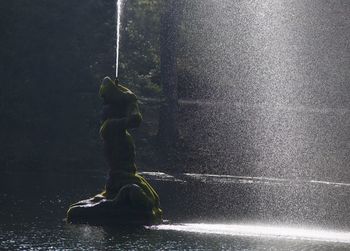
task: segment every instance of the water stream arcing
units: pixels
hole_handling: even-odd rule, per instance
[[[116,79],[118,76],[119,58],[120,37],[120,32],[121,18],[121,14],[122,0],[116,0],[116,60],[115,71],[116,69],[115,75]]]

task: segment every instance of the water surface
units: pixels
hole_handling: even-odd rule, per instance
[[[169,175],[162,175],[146,174],[159,191],[162,199],[162,206],[165,212],[165,218],[171,221],[160,226],[148,228],[142,227],[71,225],[64,222],[65,212],[70,202],[87,197],[99,191],[98,187],[103,187],[104,177],[99,174],[84,173],[71,175],[58,174],[54,175],[3,174],[0,179],[1,189],[0,201],[2,206],[0,217],[1,224],[0,233],[1,249],[18,250],[177,250],[348,250],[350,246],[348,219],[343,218],[343,225],[334,223],[327,228],[327,221],[317,222],[317,211],[314,218],[305,215],[306,221],[297,223],[297,217],[294,221],[277,213],[280,209],[262,211],[258,208],[253,209],[254,203],[250,202],[255,186],[262,187],[273,192],[273,187],[284,187],[273,181],[257,182],[249,182],[248,178],[240,177],[232,178],[216,176],[216,180],[211,180],[205,175],[195,175],[200,181],[189,179],[189,174]],[[233,203],[225,197],[219,197],[220,193],[229,194],[237,202]],[[346,186],[341,189],[348,192]],[[216,198],[216,205],[211,204]],[[263,217],[263,212],[270,212]],[[188,194],[188,190],[192,190],[192,194]],[[246,192],[246,196],[238,195]],[[207,194],[210,189],[213,194]],[[280,231],[282,226],[285,232]],[[232,206],[237,208],[232,211]],[[305,204],[300,207],[309,206]],[[288,184],[282,182],[284,186]],[[331,187],[326,188],[331,191]]]

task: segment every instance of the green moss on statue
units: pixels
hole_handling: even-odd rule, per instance
[[[104,151],[109,168],[109,177],[105,187],[105,191],[92,198],[71,205],[67,213],[67,217],[69,221],[80,220],[86,220],[102,218],[107,219],[119,219],[128,220],[142,223],[146,222],[151,223],[155,223],[161,220],[162,213],[160,206],[158,195],[149,183],[140,175],[136,172],[135,157],[135,146],[132,138],[127,130],[138,127],[142,120],[137,101],[137,97],[128,89],[106,77],[103,81],[100,88],[99,93],[104,103],[102,114],[102,124],[100,128],[100,135],[103,141]]]

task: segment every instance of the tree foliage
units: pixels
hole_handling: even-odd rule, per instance
[[[157,94],[160,90],[160,60],[159,49],[160,19],[161,1],[157,0],[130,0],[124,3],[124,10],[123,25],[122,23],[123,30],[121,42],[120,74],[125,81],[138,87],[143,95],[148,95]]]

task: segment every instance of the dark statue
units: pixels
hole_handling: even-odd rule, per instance
[[[139,127],[142,117],[139,109],[136,95],[117,81],[112,81],[109,77],[105,77],[102,82],[99,92],[99,96],[103,99],[102,122],[100,129],[100,135],[103,142],[105,157],[109,167],[109,177],[103,192],[89,199],[80,201],[70,206],[67,213],[67,219],[71,222],[88,222],[99,221],[122,223],[153,224],[161,222],[162,214],[162,210],[160,209],[159,196],[149,183],[137,172],[135,162],[135,146],[131,135],[129,134],[128,129]]]

